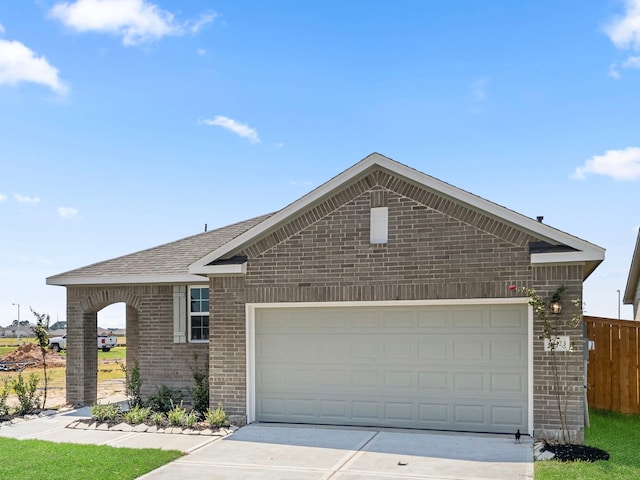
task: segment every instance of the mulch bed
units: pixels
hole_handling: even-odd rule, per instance
[[[574,445],[570,444],[566,445],[553,445],[547,444],[544,449],[555,454],[554,459],[564,462],[576,461],[593,462],[601,460],[609,460],[609,453],[603,450],[594,447],[583,445]]]

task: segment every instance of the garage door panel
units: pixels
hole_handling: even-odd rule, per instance
[[[513,432],[517,428],[527,432],[527,322],[526,307],[479,306],[459,308],[427,307],[388,307],[376,309],[340,308],[285,308],[256,310],[255,329],[256,418],[261,421],[362,425],[478,431]]]
[[[482,329],[485,325],[485,310],[480,308],[476,309],[467,308],[465,309],[457,309],[453,310],[453,327],[470,328]]]
[[[503,406],[497,406],[491,407],[490,414],[491,412],[491,422],[496,425],[502,425],[509,427],[515,424],[520,424],[525,422],[526,416],[526,412],[522,407],[516,406],[510,406],[512,407],[501,405]]]
[[[451,356],[451,347],[449,338],[438,335],[434,335],[427,338],[418,340],[418,360],[448,360]]]
[[[417,314],[417,326],[420,328],[429,328],[433,329],[450,327],[452,322],[451,310],[439,308],[433,308],[428,311],[423,310],[419,310]]]
[[[383,311],[381,313],[382,323],[382,327],[386,328],[399,329],[407,328],[414,329],[417,327],[417,315],[414,310],[390,311]]]
[[[454,344],[453,353],[453,361],[460,361],[465,364],[467,364],[471,361],[481,361],[485,359],[485,352],[486,350],[485,345],[477,340],[461,340],[457,339]]]
[[[528,318],[526,312],[520,308],[502,308],[498,309],[491,309],[490,326],[493,327],[503,329],[513,329],[518,332],[527,327]]]
[[[510,335],[511,336],[502,336],[496,339],[490,341],[490,359],[502,362],[504,359],[510,362],[517,362],[518,365],[526,364],[527,360],[526,351],[526,342],[519,337]]]
[[[420,403],[418,413],[419,411],[418,422],[420,424],[424,424],[433,425],[433,428],[444,427],[451,424],[450,405],[447,403]]]
[[[522,375],[518,372],[508,373],[507,371],[502,373],[494,373],[490,374],[490,379],[491,391],[504,394],[515,394],[521,396],[526,393],[526,386]]]

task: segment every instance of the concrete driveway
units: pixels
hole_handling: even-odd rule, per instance
[[[230,436],[208,444],[175,461],[140,478],[150,480],[184,478],[195,479],[254,480],[262,479],[303,480],[428,479],[465,480],[476,479],[504,480],[533,479],[532,442],[528,437],[516,445],[512,436],[377,430],[273,425],[248,425]]]

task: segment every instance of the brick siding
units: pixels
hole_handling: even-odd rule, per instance
[[[538,240],[517,229],[430,191],[378,170],[356,181],[331,197],[239,252],[248,257],[247,275],[244,279],[230,278],[213,280],[212,325],[212,398],[223,399],[226,408],[235,414],[246,414],[245,331],[245,301],[250,303],[500,298],[514,295],[507,288],[511,284],[533,287],[545,298],[550,297],[560,285],[566,285],[565,298],[581,298],[582,267],[531,267],[528,242]],[[534,337],[534,430],[544,436],[557,436],[558,426],[548,358],[539,339],[541,327],[536,319]],[[567,373],[561,375],[562,392],[568,394],[568,420],[574,439],[582,441],[582,344],[577,341],[575,353],[561,354],[568,363]],[[389,206],[389,240],[387,245],[369,245],[370,206]],[[567,319],[571,314],[567,300],[560,330],[576,339],[582,336],[580,327],[571,328]],[[224,352],[235,352],[232,363],[226,363]]]

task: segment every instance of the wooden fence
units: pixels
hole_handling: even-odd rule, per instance
[[[617,320],[585,316],[588,338],[595,343],[595,349],[590,350],[587,379],[588,384],[587,399],[590,407],[615,411],[630,414],[640,414],[640,322],[635,321]]]

